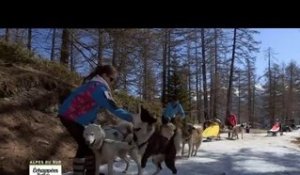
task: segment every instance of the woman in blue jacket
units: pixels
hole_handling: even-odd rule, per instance
[[[182,106],[176,96],[172,96],[174,97],[171,97],[171,100],[167,105],[164,111],[163,110],[162,123],[165,124],[174,120],[176,116],[177,115],[178,115],[182,118],[185,118],[185,113]]]
[[[98,66],[90,75],[86,77],[84,83],[80,86],[72,91],[69,96],[65,99],[59,109],[59,117],[62,123],[66,128],[77,143],[78,147],[76,155],[73,164],[73,170],[74,174],[79,175],[84,175],[86,170],[86,175],[90,175],[94,174],[95,170],[95,160],[94,155],[92,151],[85,142],[83,135],[84,126],[94,122],[97,117],[97,113],[102,109],[107,109],[116,116],[122,119],[127,121],[132,122],[132,114],[123,109],[118,107],[114,101],[111,94],[110,84],[116,79],[117,73],[116,69],[109,65],[104,65],[102,66]]]

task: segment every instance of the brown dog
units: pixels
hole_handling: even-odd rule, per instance
[[[234,139],[239,139],[238,133],[239,134],[240,132],[242,140],[243,138],[243,129],[244,129],[242,125],[239,124],[239,125],[234,126],[230,132],[231,132],[231,138]]]
[[[188,153],[188,157],[192,156],[196,156],[197,154],[197,152],[202,142],[202,134],[203,130],[202,127],[197,127],[199,128],[194,127],[192,124],[188,124],[183,128],[182,145],[182,156],[184,156],[184,148],[186,143],[188,144],[189,148]]]

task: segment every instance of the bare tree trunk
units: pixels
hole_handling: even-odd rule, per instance
[[[249,120],[252,124],[253,119],[252,114],[252,85],[251,76],[252,78],[251,73],[251,67],[250,62],[247,58],[246,62],[247,60],[247,68],[248,68],[247,72],[247,76],[248,84],[247,82],[248,96],[247,94],[248,98],[248,102],[247,106],[248,114],[248,122]]]
[[[272,99],[273,93],[272,84],[273,80],[272,82],[271,64],[271,48],[268,48],[268,65],[269,81],[269,106],[271,121],[270,119],[270,123],[271,127],[272,125],[275,121],[275,112],[273,100],[275,99]]]
[[[63,29],[62,36],[61,52],[60,63],[65,64],[67,66],[69,63],[70,49],[69,45],[70,47],[70,34],[68,29]]]
[[[252,84],[253,88],[252,87],[253,91],[252,96],[253,101],[252,106],[252,114],[253,118],[252,123],[250,123],[251,126],[255,125],[254,124],[256,113],[255,105],[256,101],[255,99],[256,95],[255,96],[256,92],[256,86],[255,88],[256,81],[254,76],[253,81],[253,86]]]
[[[209,99],[209,117],[210,115],[212,119],[213,118],[217,116],[214,116],[213,112],[214,108],[213,110],[214,105],[213,107],[214,101],[214,88],[215,84],[214,79],[215,75],[214,77],[215,72],[214,67],[215,58],[214,54],[214,50],[215,49],[211,48],[209,50],[210,65],[209,63],[210,77],[210,82]]]
[[[167,36],[167,44],[168,42],[167,49],[167,87],[170,83],[171,71],[171,31],[172,30],[168,29]],[[168,93],[170,90],[168,86],[168,88]],[[167,94],[168,96],[171,94]],[[169,100],[168,98],[167,100]]]
[[[197,110],[198,122],[200,123],[202,120],[202,114],[203,116],[202,109],[202,96],[201,91],[199,87],[201,87],[201,76],[199,76],[199,72],[201,71],[201,68],[199,64],[198,51],[198,47],[195,48],[196,64],[196,90],[197,102],[196,106],[197,104]]]
[[[112,65],[115,67],[117,67],[117,63],[118,53],[119,46],[118,48],[118,42],[119,42],[117,38],[115,37],[117,36],[114,36],[113,41],[113,46],[112,61]]]
[[[51,49],[50,60],[53,61],[54,61],[55,47],[56,33],[56,29],[55,28],[53,29],[52,38]]]
[[[294,67],[292,67],[294,66],[290,67],[290,69],[288,73],[291,75],[289,77],[288,88],[289,86],[288,91],[288,98],[286,106],[287,107],[283,109],[286,109],[286,115],[287,119],[290,119],[292,116],[292,112],[295,110],[293,109],[294,103],[294,96],[295,94],[293,93],[294,85],[295,80],[294,79],[293,71]]]
[[[204,112],[203,99],[203,93],[201,89],[202,86],[203,88],[202,83],[201,75],[198,76],[199,80],[198,83],[199,81],[199,88],[200,86],[199,91],[199,111],[200,123],[202,118],[206,119],[204,118],[204,114],[203,110]],[[202,70],[202,69],[200,65],[199,66],[199,74]]]
[[[218,84],[219,80],[218,80],[219,78],[218,73],[219,75],[218,70],[218,46],[217,42],[218,38],[217,29],[214,29],[214,47],[215,45],[214,49],[215,53],[214,54],[214,63],[213,61],[214,67],[214,77],[213,92],[214,96],[213,101],[213,116],[216,117],[217,117],[217,109],[218,93]]]
[[[191,96],[192,92],[192,87],[191,89],[192,84],[191,79],[192,79],[191,75],[192,77],[191,72],[191,58],[190,49],[191,51],[190,41],[188,41],[187,55],[188,63],[188,86],[189,102],[189,109],[190,113],[189,114],[189,118],[191,118],[194,123],[194,119],[192,119],[192,100]]]
[[[73,33],[71,33],[70,40],[70,67],[71,71],[75,71],[75,65],[74,50],[74,37]]]
[[[15,38],[15,43],[19,43],[20,41],[19,30],[21,29],[17,28],[15,30],[15,34],[14,32],[15,36],[14,34]]]
[[[5,33],[5,41],[8,42],[10,41],[10,29],[8,28],[6,28]]]
[[[104,33],[103,29],[98,29],[98,65],[102,65],[103,63],[103,53],[104,47],[103,49],[104,45]]]
[[[241,99],[240,95],[241,97],[241,91],[240,93],[241,89],[241,84],[240,80],[241,78],[241,74],[239,70],[238,72],[238,121],[241,122]]]
[[[140,98],[139,96],[140,100],[143,100],[142,94],[143,84],[143,83],[140,79],[138,82],[138,86],[139,92],[138,92],[140,96]]]
[[[148,81],[148,74],[147,76],[148,72],[148,60],[146,54],[145,55],[146,50],[143,50],[143,52],[142,56],[144,61],[143,66],[143,91],[142,89],[143,94],[143,98],[144,100],[148,100],[149,99],[148,92],[148,87],[147,89]],[[145,47],[144,49],[146,49]]]
[[[229,80],[229,84],[227,92],[227,98],[226,111],[226,115],[225,117],[229,115],[231,111],[232,107],[232,82],[233,78],[234,64],[235,58],[236,42],[236,36],[237,30],[235,27],[234,29],[233,41],[232,56],[230,70]]]
[[[31,50],[32,33],[32,29],[30,28],[28,29],[28,33],[27,46],[28,50],[32,51]]]
[[[168,41],[167,37],[168,39],[167,29],[164,29],[163,34],[164,39],[163,40],[163,62],[162,79],[162,99],[161,99],[163,106],[166,104],[166,99],[167,101],[166,97],[167,83],[167,48],[168,46],[167,39]]]
[[[289,114],[286,113],[285,110],[287,107],[285,101],[285,93],[286,95],[285,88],[285,75],[284,66],[283,64],[282,71],[282,76],[281,74],[282,81],[281,79],[282,83],[282,110],[283,108],[281,116],[283,117],[282,120],[283,122],[285,118],[287,121],[289,117]],[[293,100],[291,99],[290,99],[291,101]]]
[[[205,46],[206,46],[205,43],[204,32],[205,32],[203,27],[201,30],[201,37],[202,53],[202,72],[203,82],[204,98],[204,116],[205,120],[208,120],[209,119],[208,112],[208,101],[207,90],[206,73],[206,61]]]

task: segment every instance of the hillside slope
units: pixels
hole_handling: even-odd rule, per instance
[[[67,93],[80,82],[79,76],[70,72],[62,66],[52,62],[43,61],[39,58],[36,58],[28,52],[17,46],[0,43],[0,166],[0,174],[28,174],[29,160],[62,160],[64,169],[67,170],[71,168],[71,161],[64,161],[71,158],[74,154],[76,147],[73,141],[65,130],[56,116],[57,105],[60,98]]]
[[[77,74],[71,72],[62,65],[55,62],[51,62],[37,57],[23,48],[18,46],[0,42],[0,175],[7,175],[16,174],[23,175],[28,174],[29,164],[29,160],[62,160],[63,172],[69,171],[72,166],[72,159],[75,154],[76,148],[76,144],[62,125],[57,115],[57,107],[59,103],[72,89],[80,84],[82,80]],[[121,91],[113,93],[118,104],[130,110],[131,112],[136,111],[136,105],[141,102],[137,98],[129,96],[125,93]],[[159,101],[152,101],[147,103],[142,101],[143,105],[158,116],[161,110]],[[116,118],[107,113],[101,113],[100,123],[111,123],[118,122]]]

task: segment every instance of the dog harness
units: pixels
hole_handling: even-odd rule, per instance
[[[140,131],[142,129],[140,128],[134,128],[133,131],[133,140],[136,144],[138,148],[139,149],[140,149],[148,143],[150,138],[152,137],[150,137],[144,142],[140,144],[138,144],[138,139],[135,133],[136,132]]]
[[[122,136],[121,141],[125,141],[127,137],[130,133],[127,132],[127,133],[122,132],[119,128],[114,126],[110,126],[109,128],[104,128],[103,127],[104,131],[111,130],[115,130],[115,132],[113,132],[113,134],[116,138],[117,137],[119,136],[119,132]],[[127,143],[129,144],[130,145],[132,141],[131,141]]]

